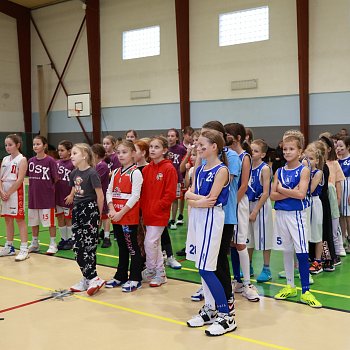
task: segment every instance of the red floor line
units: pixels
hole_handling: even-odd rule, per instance
[[[11,307],[6,309],[0,310],[0,314],[3,313],[10,311],[27,306],[32,305],[36,303],[37,303],[48,300],[53,298],[54,297],[50,296],[48,297],[47,297],[40,299],[25,303]]]

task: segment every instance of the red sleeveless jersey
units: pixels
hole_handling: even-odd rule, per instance
[[[132,174],[135,169],[137,169],[136,165],[132,166],[123,173],[122,174],[121,168],[116,169],[114,177],[112,195],[112,200],[114,209],[118,212],[125,206],[128,200],[131,196],[132,190]],[[139,200],[122,218],[120,221],[116,222],[112,221],[113,224],[128,225],[137,225],[139,222]]]

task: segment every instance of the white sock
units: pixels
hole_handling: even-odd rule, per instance
[[[295,287],[294,280],[294,252],[292,251],[285,251],[283,252],[284,262],[284,267],[286,275],[287,283],[288,284],[292,286],[293,288]]]
[[[108,231],[104,231],[104,236],[105,238],[109,238],[110,236],[110,232]]]
[[[56,237],[50,237],[50,245],[56,245],[55,238]]]
[[[6,241],[6,244],[4,245],[9,246],[13,246],[13,241]]]
[[[21,250],[27,250],[28,248],[28,242],[21,242],[20,247]]]
[[[204,280],[205,279],[201,278],[203,289],[204,299],[205,305],[209,307],[212,310],[216,310],[216,304],[213,296],[208,286]]]
[[[33,235],[32,240],[32,245],[37,246],[39,242],[38,239],[38,237],[34,237]]]
[[[67,240],[68,239],[67,236],[67,227],[65,226],[61,226],[63,227],[59,227],[59,229],[61,236],[63,240]]]
[[[242,249],[244,250],[238,250],[240,262],[241,269],[243,274],[243,284],[245,285],[249,285],[250,283],[250,265],[249,256],[247,248]]]
[[[67,235],[67,239],[71,239],[72,235],[72,226],[66,226]]]

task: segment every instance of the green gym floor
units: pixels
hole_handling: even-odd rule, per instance
[[[342,258],[342,264],[336,267],[335,272],[323,272],[318,275],[313,275],[314,283],[311,287],[311,290],[324,307],[341,311],[350,312],[350,254],[346,257]],[[265,283],[257,283],[255,279],[260,272],[262,265],[262,252],[254,252],[253,264],[255,275],[251,280],[257,287],[260,294],[271,298],[279,289],[285,285],[285,280],[278,278],[278,272],[283,270],[283,261],[282,252],[272,251],[271,256],[271,262],[272,280]],[[174,270],[167,267],[167,276],[174,279],[198,283],[201,281],[193,262],[187,261],[182,257],[176,257],[182,264],[182,270]],[[118,263],[118,247],[111,234],[112,247],[106,249],[98,248],[97,259],[97,264],[111,267],[116,267]],[[168,231],[170,232],[174,253],[184,247],[186,236],[186,222],[187,216],[185,210],[185,225],[178,226],[177,230]],[[49,241],[49,236],[48,229],[41,228],[39,236],[41,253],[44,254],[47,249]],[[4,220],[0,220],[0,245],[4,245],[6,238]],[[74,259],[74,255],[73,251],[59,251],[55,256],[70,259]],[[20,242],[18,231],[16,231],[14,244],[15,248],[19,248]],[[57,231],[57,243],[60,239],[58,229]],[[300,280],[296,279],[297,286],[300,287]],[[299,298],[297,296],[293,302],[298,302]],[[29,227],[29,241],[31,236]]]

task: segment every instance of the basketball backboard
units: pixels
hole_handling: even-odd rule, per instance
[[[81,94],[72,94],[67,96],[67,103],[68,117],[78,117],[89,116],[91,115],[90,102],[90,94],[88,93],[83,93]]]

